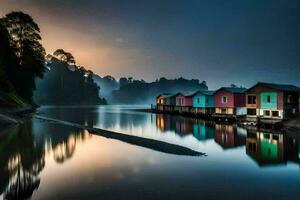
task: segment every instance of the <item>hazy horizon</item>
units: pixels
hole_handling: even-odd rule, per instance
[[[262,1],[254,0],[240,1],[236,0],[228,1],[203,1],[199,0],[181,1],[157,1],[133,0],[124,2],[119,0],[111,1],[62,1],[8,0],[0,0],[0,15],[2,16],[11,11],[21,10],[31,15],[41,28],[42,42],[48,54],[59,48],[63,48],[73,54],[78,64],[92,70],[100,76],[111,75],[117,78],[130,76],[139,79],[143,79],[149,82],[154,81],[160,77],[196,79],[207,81],[209,88],[213,89],[233,83],[247,87],[259,81],[300,85],[300,23],[300,2],[292,0],[287,3],[283,1]]]

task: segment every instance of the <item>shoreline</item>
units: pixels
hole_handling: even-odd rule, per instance
[[[35,113],[37,107],[29,106],[28,107],[12,108],[0,108],[0,124],[16,124],[23,123],[29,118],[26,115]]]
[[[265,130],[276,131],[295,132],[299,134],[300,134],[300,114],[298,115],[294,118],[287,120],[275,123],[276,124],[269,124],[261,122],[261,124],[259,125],[253,125],[245,120],[244,118],[238,118],[229,116],[222,119],[220,118],[222,117],[214,117],[210,115],[198,115],[187,113],[162,112],[154,109],[132,109],[139,112],[144,112],[156,114],[162,114],[174,116],[179,116],[197,119],[200,119],[212,121],[217,123],[217,122],[225,124],[233,124],[235,123],[243,127],[248,128],[267,129]]]

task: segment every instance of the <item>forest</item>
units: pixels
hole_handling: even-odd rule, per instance
[[[152,82],[147,82],[143,80],[136,80],[131,77],[122,77],[117,81],[114,77],[110,76],[101,77],[95,74],[94,78],[95,82],[101,87],[101,94],[109,103],[114,104],[151,104],[155,102],[155,97],[160,94],[165,93],[176,93],[179,91],[186,93],[192,93],[199,90],[207,90],[208,88],[206,81],[201,82],[197,79],[188,80],[184,78],[168,79],[163,77]]]
[[[84,67],[75,65],[75,60],[72,54],[68,52],[66,52],[62,49],[58,49],[51,55],[47,55],[46,59],[46,63],[47,69],[43,79],[37,79],[37,86],[36,90],[34,94],[34,100],[40,105],[91,105],[108,104],[104,98],[100,98],[99,93],[100,87],[95,83],[93,79],[94,73],[90,70],[86,70]]]

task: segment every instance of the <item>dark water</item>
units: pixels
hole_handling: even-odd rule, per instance
[[[47,199],[300,199],[300,183],[299,152],[300,138],[282,133],[275,133],[244,129],[235,125],[222,125],[194,119],[164,115],[158,115],[130,110],[133,106],[105,106],[96,108],[54,107],[43,107],[39,109],[39,114],[64,120],[143,137],[151,138],[183,146],[206,153],[206,157],[177,156],[164,153],[91,134],[86,131],[62,125],[34,120],[22,125],[1,128],[0,135],[0,198],[14,199],[18,198]]]

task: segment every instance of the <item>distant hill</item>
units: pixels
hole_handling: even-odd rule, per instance
[[[175,79],[171,79],[161,78],[157,81],[148,83],[144,81],[134,80],[130,79],[126,81],[123,77],[120,88],[117,90],[112,91],[111,95],[107,98],[109,99],[109,103],[114,104],[151,104],[155,103],[156,96],[162,93],[173,93],[182,92],[186,94],[192,93],[199,90],[207,90],[208,88],[205,81],[200,83],[199,80],[195,79],[190,80],[182,78]]]

